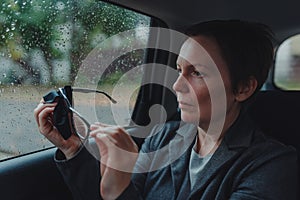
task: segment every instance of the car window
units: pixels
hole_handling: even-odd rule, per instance
[[[296,35],[292,37],[291,37],[286,40],[279,46],[277,51],[276,56],[274,71],[274,81],[275,85],[282,89],[287,90],[300,90],[300,35]]]
[[[146,44],[148,37],[147,28],[150,24],[150,17],[113,5],[99,1],[84,0],[80,1],[72,0],[51,0],[13,1],[5,0],[1,2],[0,15],[0,105],[1,109],[0,116],[0,159],[6,158],[34,151],[52,146],[38,131],[33,115],[33,111],[44,95],[51,90],[68,85],[75,87],[97,89],[113,95],[114,89],[118,87],[118,93],[113,96],[119,103],[123,101],[124,96],[128,97],[128,93],[131,93],[128,105],[115,104],[118,106],[125,106],[131,113],[135,102],[142,75],[142,70],[131,70],[144,62],[145,50],[127,48],[124,52],[124,47],[129,47],[134,43]],[[92,122],[96,120],[106,123],[115,124],[116,122],[110,108],[111,103],[104,95],[92,93],[74,93],[74,104],[80,113]],[[123,119],[125,125],[130,119]],[[145,27],[142,29],[135,29],[139,27]]]

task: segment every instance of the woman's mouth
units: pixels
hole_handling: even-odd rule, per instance
[[[193,105],[189,103],[182,101],[178,101],[179,107],[180,108],[182,109],[187,108],[193,107]]]

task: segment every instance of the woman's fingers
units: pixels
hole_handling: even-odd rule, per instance
[[[34,115],[37,123],[38,125],[39,132],[46,137],[50,141],[57,146],[60,146],[61,140],[62,142],[62,137],[58,131],[53,124],[53,112],[57,104],[58,103],[48,104],[40,103],[36,108],[34,111]]]
[[[96,143],[100,152],[101,162],[102,166],[101,169],[101,173],[104,173],[106,167],[113,168],[125,172],[131,173],[135,163],[138,154],[138,150],[137,146],[130,136],[123,128],[115,126],[105,127],[98,126],[97,128],[91,131],[91,136],[95,138]]]
[[[96,123],[91,126],[91,136],[95,138],[95,140],[100,152],[100,169],[101,177],[100,189],[102,196],[109,193],[109,198],[115,198],[127,187],[130,182],[131,176],[138,154],[138,149],[136,145],[129,134],[121,127],[116,126],[104,125],[100,123]]]
[[[56,128],[53,123],[53,113],[57,105],[56,101],[55,103],[44,103],[44,102],[43,98],[34,110],[34,116],[40,133],[45,136],[48,140],[56,146],[63,152],[67,159],[73,157],[81,146],[81,142],[79,138],[75,135],[73,135],[67,140],[65,140]]]
[[[111,142],[118,146],[122,146],[126,148],[126,149],[131,147],[133,143],[135,144],[132,139],[130,135],[121,127],[117,126],[105,126],[107,127],[99,126],[93,126],[92,124],[91,130],[91,134],[90,132],[91,137],[97,137],[97,135],[107,135]]]
[[[46,108],[53,108],[54,111],[54,109],[57,104],[57,103],[50,104],[46,104],[42,102],[34,109],[34,116],[36,121],[39,127],[40,125],[40,120],[39,122],[41,111],[42,111]],[[45,112],[42,114],[46,114]]]
[[[104,128],[105,127],[111,127],[114,125],[111,125],[99,122],[94,122],[96,123],[91,124],[90,129],[93,130],[94,130],[100,127]]]
[[[93,137],[97,136],[94,134],[101,133],[109,134],[118,133],[125,133],[125,130],[122,128],[118,126],[113,126],[109,125],[107,126],[103,126],[99,124],[92,124],[90,130],[91,128],[91,136]]]
[[[38,125],[38,127],[43,134],[47,133],[47,130],[45,133],[44,129],[49,129],[49,126],[53,126],[52,122],[52,118],[53,112],[55,108],[55,105],[46,106],[41,104],[35,109],[34,113],[36,121]]]
[[[121,148],[127,151],[135,152],[137,148],[136,144],[135,143],[132,139],[130,135],[121,127],[117,126],[106,126],[106,127],[95,125],[93,126],[92,124],[93,128],[91,128],[90,136],[95,138],[97,140],[95,141],[103,139],[104,137],[108,139],[105,141],[109,141],[111,145],[112,144]]]

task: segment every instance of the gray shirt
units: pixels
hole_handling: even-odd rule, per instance
[[[189,163],[189,168],[190,182],[191,188],[192,190],[195,184],[198,180],[198,176],[197,175],[201,172],[212,156],[214,154],[209,154],[203,157],[198,154],[195,150],[195,145],[193,149],[192,147],[191,155]]]

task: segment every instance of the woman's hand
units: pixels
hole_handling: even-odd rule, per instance
[[[101,196],[105,199],[115,199],[126,189],[130,182],[131,178],[131,174],[137,158],[138,154],[138,147],[132,139],[130,135],[122,128],[117,126],[111,126],[99,123],[91,125],[91,136],[94,137],[100,152],[101,162],[101,181],[100,186]]]
[[[57,103],[47,103],[47,104],[42,100],[38,106],[34,109],[34,116],[36,120],[40,133],[46,137],[46,138],[63,152],[67,159],[71,158],[77,152],[81,145],[81,141],[80,140],[77,136],[73,135],[67,140],[64,140],[64,139],[56,128],[53,124],[53,112]]]

